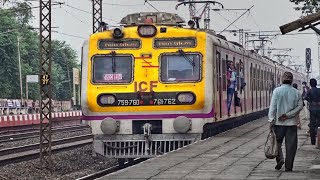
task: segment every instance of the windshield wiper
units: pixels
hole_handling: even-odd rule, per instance
[[[116,55],[115,51],[113,51],[111,52],[112,64],[112,72],[115,73],[116,69],[115,56]]]
[[[178,50],[179,54],[183,56],[185,60],[187,60],[192,66],[196,66],[195,65],[194,61],[190,59],[182,49]]]

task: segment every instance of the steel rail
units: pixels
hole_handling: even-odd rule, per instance
[[[28,138],[39,137],[39,128],[36,132],[34,128],[33,130],[35,131],[22,133],[10,134],[0,136],[0,144],[2,143],[9,142],[26,139]],[[83,130],[87,128],[89,128],[89,126],[85,125],[78,125],[76,126],[71,126],[61,127],[53,129],[52,128],[52,133],[65,132],[73,132]]]
[[[12,163],[19,162],[32,159],[39,158],[39,151],[40,143],[36,143],[38,144],[35,144],[6,149],[0,150],[0,166]],[[72,149],[86,145],[91,144],[92,144],[93,138],[92,134],[89,134],[85,135],[67,138],[52,141],[53,148],[53,152],[59,152],[63,150],[67,150]]]
[[[29,125],[12,126],[4,127],[0,127],[0,134],[3,134],[18,131],[23,130],[21,131],[31,130],[29,129],[39,130],[40,124],[27,124]],[[75,119],[68,119],[61,121],[55,121],[55,118],[53,122],[53,127],[61,127],[60,123],[61,124],[64,124],[62,123],[67,122],[73,121],[72,122],[74,121],[80,124],[81,119],[80,119],[76,117],[72,117]]]

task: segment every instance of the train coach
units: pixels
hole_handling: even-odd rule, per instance
[[[273,89],[281,84],[281,74],[287,70],[294,74],[294,82],[300,86],[304,79],[304,75],[251,51],[246,50],[236,43],[228,41],[222,36],[212,31],[184,27],[184,21],[180,16],[170,13],[158,12],[156,13],[137,13],[128,15],[121,20],[121,27],[92,34],[84,44],[82,50],[82,74],[81,103],[84,121],[91,126],[94,137],[94,150],[97,154],[121,159],[126,158],[144,158],[153,157],[174,150],[222,131],[231,126],[237,126],[266,114]]]

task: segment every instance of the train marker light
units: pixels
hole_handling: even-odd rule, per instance
[[[124,35],[123,31],[121,31],[123,30],[119,28],[115,28],[113,31],[113,37],[116,38],[122,38]]]
[[[155,26],[151,25],[140,25],[137,30],[140,37],[152,37],[156,35],[157,29]]]
[[[152,58],[152,53],[141,53],[140,57],[141,56],[143,58]]]
[[[175,118],[173,122],[173,126],[175,130],[179,133],[184,133],[188,132],[191,128],[192,125],[192,121],[188,118],[184,116],[178,116],[180,117]]]
[[[110,94],[103,94],[99,96],[98,97],[98,104],[103,105],[110,105],[114,104],[116,100],[115,96],[114,96]]]
[[[104,119],[103,119],[100,125],[101,131],[105,134],[113,134],[119,131],[120,125],[120,121],[117,121],[112,118],[106,118]]]
[[[177,96],[178,101],[181,103],[190,103],[194,102],[194,98],[195,99],[193,94],[188,92],[186,93],[179,93]]]

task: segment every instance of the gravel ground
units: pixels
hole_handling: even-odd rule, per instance
[[[20,146],[22,146],[32,144],[39,143],[40,141],[39,137],[35,137],[37,138],[31,138],[17,141],[2,143],[0,146],[0,150],[2,149],[15,147]],[[74,136],[78,136],[88,134],[90,133],[90,128],[82,130],[81,131],[71,132],[56,133],[52,134],[52,140],[55,140],[70,137]]]
[[[53,164],[53,171],[39,169],[39,159],[13,164],[8,165],[0,167],[0,179],[3,180],[41,180],[69,180],[78,178],[107,168],[113,166],[117,163],[116,159],[110,159],[103,157],[98,156],[93,158],[92,153],[92,145],[88,145],[80,148],[59,153],[52,156]]]

